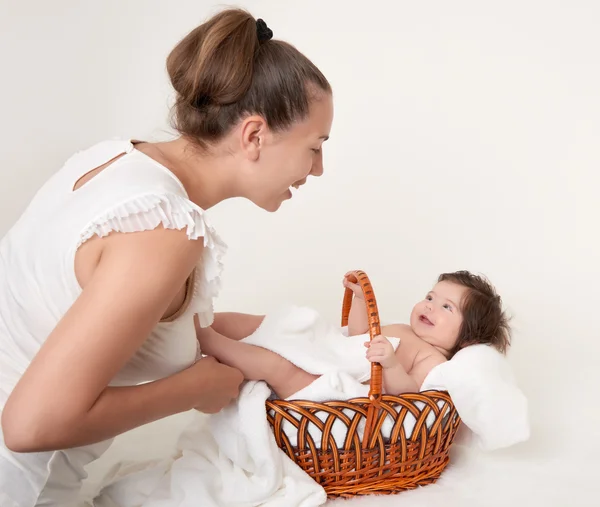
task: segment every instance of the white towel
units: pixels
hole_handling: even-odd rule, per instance
[[[510,446],[528,439],[530,432],[527,399],[517,385],[507,358],[490,346],[474,345],[461,350],[450,360],[432,369],[419,391],[435,390],[448,391],[464,425],[460,441],[488,451]],[[305,399],[313,401],[343,400],[367,396],[369,386],[360,384],[370,378],[370,364],[365,357],[364,342],[369,340],[369,334],[348,337],[346,328],[341,329],[328,323],[315,310],[299,307],[285,307],[267,316],[259,329],[245,341],[274,351],[310,373],[324,375],[289,399]],[[345,425],[340,421],[335,422],[332,433],[338,446],[342,446],[346,433]],[[403,422],[404,433],[409,439],[416,421],[410,413]],[[290,423],[284,423],[284,429],[292,444],[296,444],[296,431]],[[382,427],[382,436],[387,437],[395,420],[388,415]],[[320,446],[320,431],[311,424],[308,429],[316,444]],[[425,421],[428,428],[434,423],[434,416],[432,412]],[[399,338],[388,337],[395,350],[399,344]],[[323,422],[326,418],[326,413],[316,414]],[[416,405],[420,410],[423,406],[419,401]]]
[[[325,491],[281,452],[277,446],[266,418],[265,403],[271,392],[264,382],[247,382],[242,389],[238,401],[210,418],[208,426],[194,420],[178,441],[179,455],[173,460],[165,460],[142,464],[123,465],[111,473],[111,482],[94,501],[95,507],[269,507],[316,507],[324,504],[326,500]]]
[[[307,372],[316,375],[331,373],[346,373],[360,383],[369,379],[371,364],[366,358],[365,341],[369,341],[369,333],[347,337],[341,328],[333,325],[320,316],[316,311],[310,308],[294,306],[283,306],[278,310],[266,315],[260,327],[250,336],[242,340],[247,343],[263,347],[277,353]],[[398,347],[400,339],[392,337],[388,337],[394,348]]]
[[[436,367],[429,373],[421,387],[421,391],[430,390],[447,390],[463,422],[464,426],[461,437],[458,441],[488,451],[504,448],[528,440],[530,433],[530,427],[527,399],[518,386],[506,357],[490,346],[478,344],[467,347],[458,352],[451,360]]]
[[[324,490],[290,460],[277,446],[266,417],[265,402],[271,394],[265,382],[248,382],[244,386],[237,401],[229,407],[210,417],[208,426],[192,423],[178,442],[179,456],[170,461],[162,461],[122,468],[113,473],[113,483],[102,490],[102,496],[95,501],[96,507],[223,507],[227,506],[252,507],[310,507],[323,505],[327,499]],[[317,401],[339,400],[367,396],[369,387],[361,383],[370,377],[370,363],[366,360],[364,343],[369,335],[347,337],[343,329],[330,325],[313,310],[307,308],[287,307],[267,316],[258,330],[244,341],[276,352],[312,374],[321,375],[317,380],[289,398]],[[488,347],[474,345],[458,353],[452,360],[437,367],[428,375],[421,389],[448,390],[462,418],[477,437],[480,448],[491,449],[510,445],[529,437],[525,398],[515,385],[505,358]],[[343,446],[346,433],[343,423],[336,422],[332,431],[338,447]],[[409,437],[416,420],[410,416],[404,421],[404,430]],[[293,443],[296,437],[292,425],[286,422],[286,434]],[[320,446],[320,432],[313,426],[308,432]],[[384,435],[392,426],[392,417],[383,426]],[[400,339],[389,338],[396,349]],[[432,413],[426,425],[433,423]]]
[[[296,465],[277,447],[272,430],[266,418],[265,402],[271,393],[265,382],[247,382],[235,403],[210,418],[207,426],[193,422],[178,441],[179,455],[172,461],[157,461],[145,464],[122,465],[111,472],[111,482],[94,502],[97,507],[196,507],[201,503],[202,507],[258,506],[273,507],[309,507],[322,505],[326,500],[325,491]],[[314,401],[345,399],[367,395],[369,387],[360,383],[370,377],[370,367],[363,342],[369,339],[368,335],[346,337],[340,328],[329,324],[312,309],[296,307],[285,307],[268,315],[255,333],[243,341],[273,350],[310,373],[323,376],[292,397],[305,397]],[[337,424],[334,434],[342,446],[345,433],[344,428]],[[397,348],[399,339],[390,339]],[[293,427],[288,434],[294,441]]]
[[[362,384],[345,372],[331,372],[323,375],[308,386],[288,398],[288,400],[308,400],[316,402],[323,402],[335,400],[348,400],[353,398],[368,397],[369,386]],[[347,434],[348,426],[341,417],[337,417],[332,425],[331,434],[337,448],[343,448]],[[296,446],[298,441],[298,431],[292,423],[284,421],[281,427],[289,440],[291,445]],[[417,419],[410,413],[406,413],[402,426],[405,437],[411,438]],[[381,428],[381,433],[384,438],[389,438],[396,420],[392,415],[387,413]],[[317,447],[321,446],[322,430],[316,426],[313,422],[309,422],[307,426],[308,432]],[[358,436],[362,439],[367,418],[362,417],[357,429]],[[319,411],[314,414],[319,420],[325,423],[330,413],[325,411]],[[435,422],[435,414],[431,411],[424,422],[428,428]],[[351,420],[356,414],[355,410],[345,409],[340,411]],[[420,409],[424,409],[424,404],[418,402],[414,404]],[[444,402],[440,401],[437,406],[442,410]],[[296,417],[296,412],[287,412]]]
[[[370,337],[368,333],[348,337],[347,329],[334,326],[321,317],[315,310],[306,307],[287,306],[267,315],[258,329],[243,341],[275,352],[309,373],[321,376],[308,386],[287,398],[287,400],[306,400],[321,402],[349,399],[368,396],[369,385],[362,384],[370,379],[371,364],[366,358],[365,341],[369,341]],[[342,448],[347,434],[347,426],[341,418],[337,418],[332,427],[332,435],[338,448]],[[298,430],[286,420],[283,424],[283,430],[293,446],[297,445]],[[317,447],[321,446],[322,431],[311,422],[308,426],[308,432]],[[412,414],[407,414],[404,420],[403,429],[407,439],[411,436],[416,420]],[[387,414],[381,429],[383,436],[388,438],[396,419]],[[316,417],[324,423],[330,413],[317,411]],[[387,337],[396,351],[401,341],[395,337]],[[358,427],[358,435],[362,437],[366,420],[362,419]],[[350,420],[355,415],[354,411],[346,409],[342,411]],[[429,425],[433,424],[435,418],[432,412],[426,421]]]

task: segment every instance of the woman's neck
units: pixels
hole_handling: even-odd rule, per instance
[[[143,143],[136,145],[136,148],[166,167],[181,181],[191,201],[206,210],[224,200],[240,195],[235,175],[234,164],[234,155],[222,153],[203,153],[184,138],[181,137],[172,141],[152,143]]]

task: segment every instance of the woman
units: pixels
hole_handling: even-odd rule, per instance
[[[333,114],[331,87],[323,75],[308,59],[287,43],[275,40],[265,23],[240,10],[225,10],[195,29],[170,52],[166,66],[176,93],[175,116],[179,137],[172,142],[105,141],[73,156],[38,192],[24,213],[0,244],[0,403],[3,441],[0,445],[0,506],[73,505],[85,474],[82,468],[103,453],[116,435],[158,419],[194,408],[207,413],[217,412],[237,396],[242,373],[201,355],[195,331],[213,325],[212,299],[217,295],[224,245],[206,220],[204,211],[230,197],[244,197],[267,211],[276,211],[291,196],[290,188],[304,184],[309,175],[322,175],[322,143],[328,138]]]

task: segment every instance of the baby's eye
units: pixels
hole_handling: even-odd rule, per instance
[[[447,304],[443,305],[444,308],[450,311],[454,310],[453,309],[451,305]]]
[[[431,301],[433,299],[431,295],[427,295],[425,299],[428,301]]]

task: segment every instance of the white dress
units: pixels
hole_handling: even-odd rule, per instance
[[[203,258],[196,268],[186,302],[174,319],[159,322],[142,346],[112,381],[111,385],[133,385],[169,376],[193,364],[200,356],[193,321],[194,314],[198,315],[201,326],[209,326],[213,319],[213,299],[218,293],[225,245],[207,222],[204,211],[189,200],[183,185],[168,169],[134,148],[134,144],[127,140],[108,140],[74,155],[37,193],[18,221],[0,242],[0,412],[17,382],[47,337],[81,292],[74,270],[75,254],[79,246],[95,235],[104,236],[112,231],[129,232],[153,229],[160,224],[168,228],[185,229],[190,240],[202,239],[205,246]],[[66,506],[76,506],[82,481],[87,476],[83,467],[96,459],[109,447],[111,441],[63,451],[16,454],[7,449],[0,428],[0,507]],[[86,173],[125,153],[77,190],[73,190],[75,183]]]

